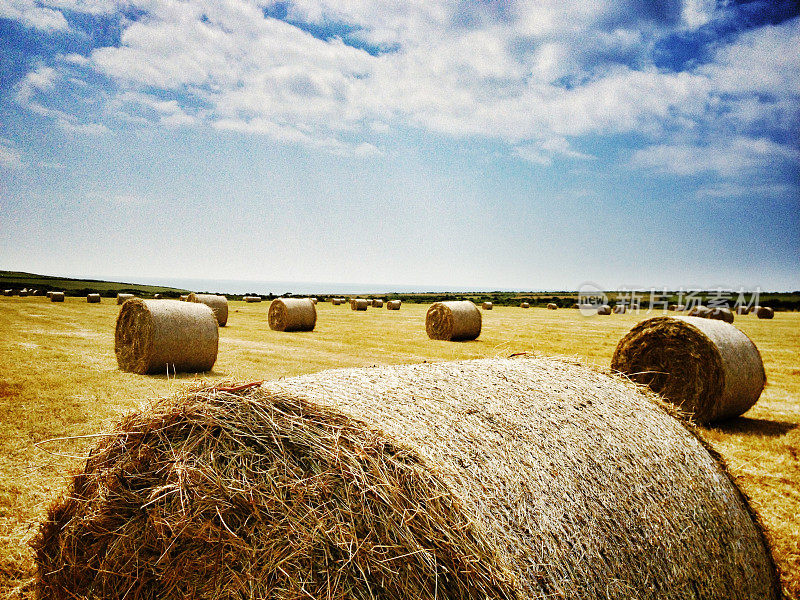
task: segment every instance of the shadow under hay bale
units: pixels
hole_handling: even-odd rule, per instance
[[[698,422],[705,423],[739,416],[751,408],[759,398],[766,381],[762,360],[758,349],[746,335],[734,326],[724,322],[698,317],[655,317],[641,322],[619,341],[612,359],[611,368],[626,374],[635,381],[646,385],[689,414]]]
[[[314,303],[308,298],[279,298],[272,301],[268,313],[269,326],[272,330],[285,332],[306,331],[313,331],[317,318],[317,312]]]
[[[187,297],[187,302],[203,303],[210,308],[214,314],[219,326],[224,327],[227,323],[229,310],[227,297],[221,295],[207,294],[202,294],[190,293]]]
[[[430,339],[449,341],[467,341],[476,339],[480,334],[482,326],[482,316],[476,305],[470,301],[449,301],[433,303],[426,312],[426,331]]]
[[[199,389],[124,418],[114,433],[102,439],[62,499],[52,507],[34,542],[38,596],[59,600],[82,598],[164,599],[305,598],[332,600],[382,598],[687,600],[691,598],[754,600],[776,600],[780,594],[777,575],[758,522],[724,468],[697,437],[650,395],[626,381],[566,361],[547,359],[490,360],[330,371],[266,384]]]
[[[116,323],[115,338],[115,352],[120,370],[141,374],[172,372],[209,372],[217,359],[219,331],[217,321],[209,307],[204,304],[184,302],[177,300],[144,300],[135,297],[122,304]]]

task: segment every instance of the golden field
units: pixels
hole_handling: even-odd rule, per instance
[[[46,508],[65,486],[65,478],[81,465],[81,461],[96,440],[91,435],[108,430],[121,414],[150,399],[176,391],[195,376],[142,376],[118,371],[114,351],[114,325],[118,308],[112,300],[90,305],[82,298],[67,298],[66,303],[51,303],[44,298],[0,298],[0,531],[0,597],[31,597],[32,558],[26,546]],[[370,308],[367,312],[355,312],[345,305],[318,304],[317,328],[311,333],[280,333],[269,330],[267,319],[268,302],[250,304],[231,302],[228,326],[220,329],[219,357],[213,371],[203,378],[247,381],[286,377],[330,368],[504,356],[524,351],[572,356],[607,368],[617,341],[646,313],[585,318],[577,310],[501,307],[483,313],[483,331],[475,342],[452,343],[428,340],[424,326],[425,304],[404,304],[400,311]],[[699,431],[719,451],[766,526],[788,598],[800,598],[800,313],[777,313],[774,321],[761,321],[752,316],[738,316],[736,323],[761,349],[769,382],[759,402],[746,416]]]

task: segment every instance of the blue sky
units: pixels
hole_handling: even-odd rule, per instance
[[[652,286],[800,290],[800,23],[796,1],[629,0],[502,2],[319,0],[268,1],[0,0],[0,267],[61,275],[377,283],[475,288],[573,289],[590,280],[605,288]]]

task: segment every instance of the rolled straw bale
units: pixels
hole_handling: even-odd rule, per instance
[[[740,416],[756,403],[765,385],[765,372],[759,351],[750,339],[736,327],[725,322],[697,317],[655,317],[639,323],[619,342],[612,359],[612,369],[625,373],[632,379],[649,387],[686,412],[692,414],[697,422],[704,423]]]
[[[489,360],[337,370],[273,382],[196,388],[127,416],[90,453],[83,470],[49,512],[34,541],[37,597],[63,600],[78,598],[178,599],[220,600],[233,598],[539,600],[547,598],[636,600],[778,600],[780,583],[760,526],[729,474],[693,432],[648,393],[626,381],[564,360],[538,358]]]
[[[739,315],[747,315],[751,312],[753,307],[749,306],[742,305],[738,305],[735,309],[735,313]]]
[[[677,304],[669,304],[667,310],[670,311],[676,311],[678,306]]]
[[[461,341],[475,340],[480,334],[482,323],[482,316],[476,305],[470,301],[449,301],[432,303],[426,314],[426,330],[429,337],[434,340]]]
[[[708,318],[711,311],[708,307],[700,305],[696,305],[690,309],[687,316],[693,316],[697,317]]]
[[[482,309],[487,310],[492,310],[493,308],[493,303],[488,301],[482,303]]]
[[[354,298],[350,300],[351,309],[355,311],[366,311],[371,303],[368,299]]]
[[[524,309],[530,308],[530,303],[526,302],[522,302],[520,305],[521,308],[526,308]]]
[[[99,293],[91,293],[87,295],[87,303],[101,303],[101,297]]]
[[[3,291],[3,295],[8,297],[13,296],[13,290],[11,289],[6,289],[4,290]]]
[[[728,323],[734,323],[734,317],[733,312],[729,309],[725,307],[715,307],[713,308],[709,308],[709,312],[706,318],[724,321]]]
[[[29,292],[27,288],[26,288],[19,290],[19,296],[22,297],[27,297],[29,294]]]
[[[626,306],[623,304],[618,304],[613,307],[613,313],[616,314],[625,314],[626,310]]]
[[[184,302],[188,300],[188,294],[184,295],[180,295],[179,300]]]
[[[134,294],[126,293],[118,293],[117,296],[116,301],[117,305],[121,305],[122,304],[126,301],[135,297]]]
[[[277,331],[291,332],[296,331],[310,331],[314,329],[317,317],[316,307],[310,298],[278,298],[273,300],[269,308],[268,319],[270,328]]]
[[[762,319],[774,319],[774,310],[769,307],[759,306],[756,311],[757,318]]]
[[[681,312],[686,310],[686,306],[682,304],[677,304],[676,307],[675,311]]]
[[[163,299],[163,295],[160,293],[156,293],[155,295],[154,293],[153,299]]]
[[[315,306],[318,302],[318,298],[314,297],[313,297],[309,299],[311,300],[311,301]]]
[[[228,319],[228,301],[226,296],[210,294],[200,294],[190,293],[187,298],[187,302],[197,302],[205,304],[211,308],[216,318],[219,326],[225,327]]]
[[[259,296],[244,296],[243,298],[244,302],[249,303],[258,303],[262,301],[261,297]]]
[[[46,293],[46,297],[49,299],[52,297],[53,291],[47,291]],[[10,292],[10,290],[6,290],[9,292]],[[7,294],[5,295],[9,295],[11,294]]]
[[[41,295],[40,290],[36,289],[34,289],[31,293],[32,296],[39,296]]]
[[[332,305],[336,306],[342,304],[341,299],[337,298],[332,298],[331,301]]]
[[[65,292],[55,292],[55,291],[51,293],[50,298],[51,302],[64,302],[65,300]]]
[[[115,352],[120,370],[143,374],[166,372],[203,372],[211,370],[217,358],[218,346],[218,325],[211,309],[204,304],[183,302],[176,300],[144,300],[134,297],[123,304],[117,317],[115,336]]]
[[[401,306],[401,301],[399,300],[389,300],[391,301],[387,301],[386,306],[387,310],[400,310]]]
[[[371,304],[372,307],[377,308],[382,308],[383,306],[383,300],[379,299],[372,299]]]
[[[547,309],[552,310],[556,310],[558,309],[558,305],[554,303],[548,303],[547,305]]]
[[[600,315],[610,315],[612,314],[612,310],[610,305],[605,304],[597,308],[597,314]]]

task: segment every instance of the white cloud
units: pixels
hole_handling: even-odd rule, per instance
[[[0,139],[0,168],[4,168],[14,170],[22,169],[24,165],[21,154],[9,143],[4,140]]]
[[[752,197],[794,200],[796,203],[800,197],[800,189],[786,184],[778,183],[736,182],[725,181],[702,185],[696,192],[697,197],[707,199],[725,199],[748,196]]]
[[[594,159],[592,155],[587,154],[574,150],[566,138],[560,136],[556,136],[540,141],[535,144],[527,144],[518,146],[514,148],[513,153],[516,156],[534,164],[545,166],[550,166],[555,157],[568,158],[582,160]]]
[[[13,19],[21,22],[26,26],[50,32],[68,29],[68,24],[65,18],[61,12],[42,6],[34,0],[0,0],[0,18]]]

